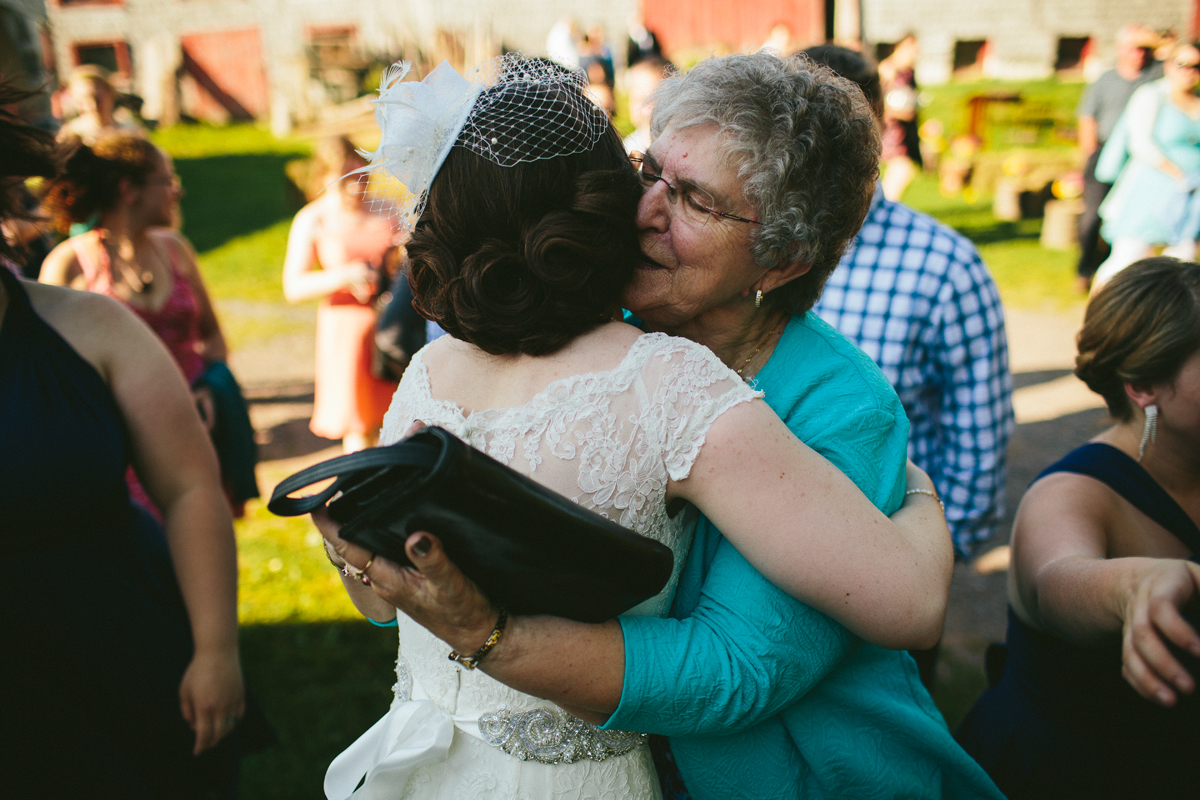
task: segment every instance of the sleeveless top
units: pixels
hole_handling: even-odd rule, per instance
[[[6,793],[12,796],[160,798],[201,797],[200,786],[226,786],[236,773],[236,744],[232,739],[197,759],[190,754],[194,736],[180,712],[178,686],[193,653],[189,623],[162,531],[147,514],[131,504],[124,479],[128,462],[126,427],[111,390],[98,372],[37,314],[20,282],[0,266],[8,305],[0,330],[0,623],[5,655],[0,660],[0,702],[7,730],[20,731],[0,751]]]
[[[1023,624],[1010,610],[1010,617],[1019,623],[1010,629],[1008,663],[1032,699],[1063,726],[1089,736],[1104,735],[1146,740],[1179,734],[1200,743],[1200,704],[1193,698],[1183,698],[1176,708],[1165,709],[1141,697],[1123,678],[1120,637],[1106,647],[1085,647],[1069,643]],[[1115,447],[1102,443],[1088,443],[1044,470],[1038,478],[1061,471],[1087,475],[1104,483],[1195,551],[1200,553],[1200,530],[1181,507],[1136,461]]]
[[[1162,797],[1195,796],[1196,785],[1183,759],[1191,759],[1200,743],[1200,697],[1180,695],[1174,708],[1164,708],[1141,697],[1122,677],[1121,637],[1117,635],[1104,645],[1079,646],[1026,625],[1009,607],[1008,614],[1007,658],[1003,678],[980,699],[956,734],[962,744],[986,768],[1001,789],[1013,797],[1040,797],[1067,790],[1057,782],[1066,781],[1084,796],[1103,797],[1154,796]],[[1088,443],[1044,470],[1037,479],[1060,471],[1097,478],[1195,551],[1200,551],[1200,529],[1166,491],[1136,461],[1118,449],[1104,443]],[[1200,661],[1169,644],[1184,667],[1200,679]]]
[[[195,347],[200,339],[200,305],[191,284],[178,267],[176,246],[168,237],[150,233],[150,239],[165,250],[168,256],[172,279],[172,289],[164,305],[158,310],[145,309],[128,303],[114,292],[112,266],[108,251],[103,242],[104,231],[95,230],[69,239],[83,273],[88,291],[106,295],[120,301],[143,319],[165,344],[191,386],[203,374],[205,366]]]

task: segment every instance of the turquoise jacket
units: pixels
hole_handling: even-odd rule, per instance
[[[621,616],[627,665],[621,703],[604,727],[667,734],[681,773],[695,800],[729,800],[733,798],[876,798],[1003,797],[985,773],[954,741],[906,653],[870,646],[828,617],[778,590],[749,565],[709,521],[698,515],[693,546],[679,584],[672,619]],[[791,320],[767,366],[755,378],[768,403],[799,438],[835,464],[885,513],[893,513],[903,501],[908,423],[896,394],[873,362],[812,313]]]

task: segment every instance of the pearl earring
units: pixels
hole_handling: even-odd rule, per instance
[[[1158,410],[1156,404],[1150,404],[1144,409],[1145,419],[1143,433],[1139,446],[1138,463],[1142,461],[1148,443],[1153,443],[1156,439],[1156,434]]]

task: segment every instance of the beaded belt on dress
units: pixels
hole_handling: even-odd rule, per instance
[[[599,761],[625,754],[646,743],[646,734],[627,731],[606,731],[557,709],[537,708],[525,710],[501,709],[481,715],[478,724],[484,741],[521,760],[533,760],[546,764],[565,764],[587,759]],[[411,700],[413,681],[406,661],[401,657],[397,663],[398,680],[393,689],[396,697],[403,700]]]

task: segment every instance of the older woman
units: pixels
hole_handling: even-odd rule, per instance
[[[894,513],[904,496],[907,427],[899,402],[875,366],[808,311],[869,206],[880,151],[875,123],[857,88],[806,61],[761,54],[710,60],[665,83],[655,95],[654,140],[639,167],[645,193],[637,210],[643,261],[625,294],[625,305],[651,330],[680,334],[706,345],[743,379],[752,380],[795,434],[844,471],[881,510]],[[833,620],[788,595],[788,591],[832,611],[838,604],[813,592],[818,573],[854,572],[853,561],[823,561],[818,546],[809,551],[811,571],[775,568],[768,581],[744,556],[771,569],[772,552],[750,546],[737,550],[702,516],[677,592],[672,619],[626,617],[599,626],[546,618],[515,618],[481,666],[492,677],[524,692],[544,697],[603,727],[668,734],[683,777],[694,797],[893,796],[999,796],[984,773],[955,745],[907,655],[867,644]],[[374,590],[391,605],[379,608],[378,620],[396,605],[460,652],[474,652],[493,629],[497,613],[445,558],[436,540],[417,533],[407,546],[417,572],[374,559],[367,574]],[[935,565],[926,595],[933,613],[907,612],[934,623],[901,624],[882,607],[858,629],[873,641],[893,647],[929,646],[939,634],[951,557],[947,547],[927,543],[923,552]],[[324,526],[336,549],[357,569],[370,555],[340,541]]]
[[[1191,760],[1200,744],[1200,704],[1194,696],[1200,644],[1193,615],[1183,616],[1200,595],[1200,528],[1200,265],[1163,257],[1139,261],[1114,277],[1090,302],[1079,339],[1076,374],[1104,399],[1116,424],[1045,470],[1023,498],[1013,529],[1007,664],[1003,679],[980,699],[957,734],[960,740],[1010,797],[1173,798],[1196,797],[1198,786]]]

